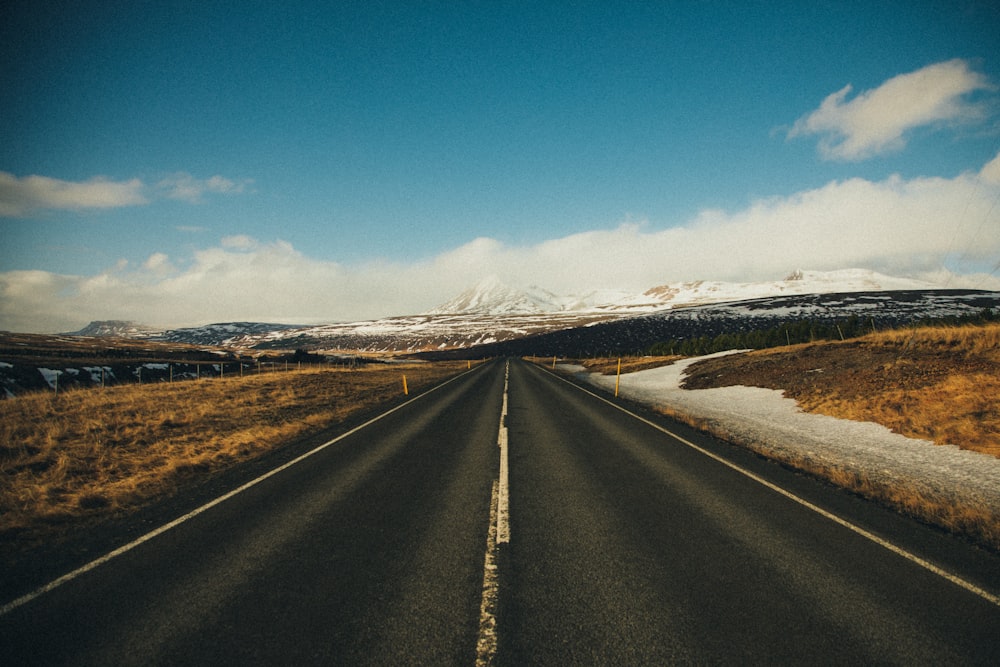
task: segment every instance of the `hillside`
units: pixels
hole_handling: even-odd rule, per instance
[[[914,290],[781,296],[656,311],[645,315],[628,317],[482,345],[470,350],[445,350],[421,355],[431,359],[494,356],[538,356],[583,357],[645,354],[653,344],[773,328],[787,323],[807,320],[831,324],[853,317],[860,318],[876,330],[889,328],[935,318],[971,316],[988,309],[1000,310],[1000,293],[968,290]]]

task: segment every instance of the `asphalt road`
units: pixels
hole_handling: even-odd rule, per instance
[[[1000,664],[1000,599],[1000,558],[633,407],[639,418],[532,365],[511,361],[504,424],[509,444],[509,541],[495,546],[496,485],[501,469],[498,443],[505,393],[504,363],[496,362],[465,374],[115,557],[0,614],[0,662],[6,665],[223,664],[380,664],[474,665],[483,646],[481,626],[495,626],[495,647],[484,654],[498,664],[724,664],[771,663]],[[496,600],[484,605],[484,569],[495,574]],[[958,583],[930,570],[906,553],[958,576]],[[861,533],[891,541],[890,549]],[[484,621],[484,606],[496,615]]]

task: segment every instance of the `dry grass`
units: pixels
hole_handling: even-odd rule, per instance
[[[900,350],[904,353],[926,350],[937,351],[945,351],[965,357],[982,356],[996,362],[1000,362],[1000,324],[993,323],[977,326],[948,326],[890,330],[864,337],[870,345],[880,345]]]
[[[804,410],[846,419],[875,422],[905,436],[933,441],[937,444],[955,444],[963,448],[1000,458],[1000,377],[994,374],[975,373],[966,375],[953,374],[928,386],[917,389],[896,388],[888,387],[865,398],[854,395],[816,394],[800,398],[798,402]]]
[[[374,366],[356,370],[324,369],[176,383],[23,395],[0,403],[0,536],[14,536],[90,515],[123,511],[168,492],[192,476],[214,472],[335,424],[354,414],[402,394],[402,376],[405,372],[411,393],[465,369],[465,364],[418,364],[403,366]]]

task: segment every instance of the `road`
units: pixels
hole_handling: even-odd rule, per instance
[[[209,664],[397,664],[474,665],[478,659],[502,665],[545,664],[809,663],[1000,664],[1000,587],[1000,558],[645,412],[579,388],[538,367],[514,360],[487,364],[413,399],[276,472],[51,588],[7,604],[0,618],[0,657],[4,664],[142,665]],[[508,517],[509,541],[497,539],[496,516]],[[500,478],[508,481],[509,506],[496,496]],[[508,461],[501,467],[498,441],[505,430]]]

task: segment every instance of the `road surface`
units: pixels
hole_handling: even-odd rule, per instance
[[[0,659],[4,664],[141,665],[212,664],[426,664],[430,665],[677,664],[815,663],[1000,664],[1000,558],[645,412],[577,387],[539,367],[514,360],[481,366],[339,437],[305,458],[247,487],[52,587],[7,602],[0,617]],[[506,465],[501,466],[500,439],[506,439]]]

